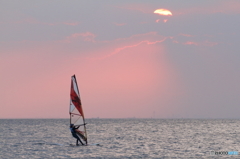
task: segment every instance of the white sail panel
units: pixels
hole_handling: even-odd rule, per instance
[[[75,107],[70,99],[70,113],[74,111],[73,110],[75,109]]]

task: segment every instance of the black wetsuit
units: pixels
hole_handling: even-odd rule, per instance
[[[76,127],[72,127],[72,129],[70,126],[70,130],[71,132],[73,137],[77,139],[76,144],[77,145],[78,145],[78,141],[83,145],[82,141],[81,140],[76,133],[76,129],[78,129]]]

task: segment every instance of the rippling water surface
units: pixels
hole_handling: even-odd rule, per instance
[[[236,151],[240,152],[240,120],[229,120],[225,119],[211,120],[175,119],[87,119],[87,126],[89,146],[72,146],[69,144],[75,144],[75,140],[71,135],[69,128],[69,120],[65,119],[0,119],[0,158],[218,158],[221,156],[211,156],[209,151]],[[235,155],[234,157],[240,157],[240,155]]]

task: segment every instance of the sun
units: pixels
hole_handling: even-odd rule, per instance
[[[172,16],[172,14],[169,10],[165,9],[158,9],[153,12],[156,14],[167,16]]]

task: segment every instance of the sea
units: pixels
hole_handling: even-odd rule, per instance
[[[84,159],[99,159],[104,158],[109,159],[118,158],[116,159],[135,158],[154,158],[158,159],[171,158],[227,158],[240,158],[240,119],[139,119],[135,118],[127,119],[103,119],[98,118],[94,119],[86,119],[87,124],[88,142],[89,146],[75,146],[76,140],[71,135],[69,128],[69,119],[0,119],[0,159],[6,159],[15,158],[19,159],[24,158],[31,159],[48,158],[55,158],[59,159],[63,158]]]

